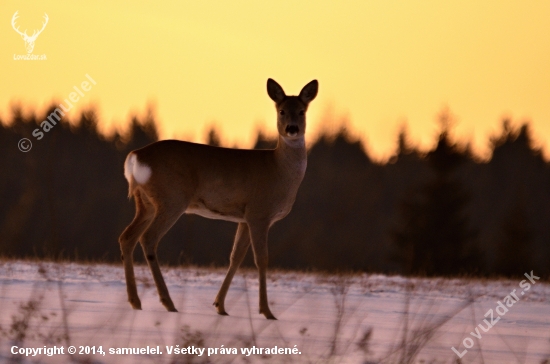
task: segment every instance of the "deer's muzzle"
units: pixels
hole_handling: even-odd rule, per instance
[[[299,127],[295,125],[287,125],[285,129],[286,134],[289,136],[294,137],[294,136],[298,135],[299,131]]]

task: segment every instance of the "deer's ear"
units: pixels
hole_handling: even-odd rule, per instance
[[[300,99],[306,104],[310,103],[316,96],[318,92],[318,80],[314,80],[310,82],[305,86],[304,86],[299,95]]]
[[[273,101],[278,104],[282,101],[283,101],[286,96],[284,91],[282,87],[275,81],[273,79],[269,78],[267,82],[267,90],[268,94]]]

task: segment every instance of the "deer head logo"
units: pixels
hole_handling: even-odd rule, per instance
[[[49,19],[47,14],[44,15],[45,22],[42,25],[42,29],[38,30],[34,30],[32,35],[30,36],[26,34],[27,29],[23,32],[19,31],[19,27],[16,27],[15,22],[18,17],[18,11],[16,11],[12,18],[11,24],[14,30],[21,36],[25,43],[25,47],[28,54],[32,53],[33,49],[34,49],[35,41],[38,36],[43,31],[47,24]]]

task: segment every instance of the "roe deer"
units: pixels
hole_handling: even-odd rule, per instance
[[[298,96],[287,96],[281,86],[272,79],[267,80],[267,93],[275,103],[277,114],[278,145],[273,150],[243,150],[217,147],[174,140],[159,141],[129,153],[124,164],[124,174],[129,184],[129,196],[135,198],[136,216],[119,238],[124,267],[129,301],[133,309],[141,309],[141,303],[137,293],[133,267],[133,251],[139,239],[153,276],[161,302],[168,311],[177,312],[162,276],[156,256],[158,242],[183,213],[194,214],[213,219],[220,219],[238,223],[228,271],[214,302],[218,314],[227,315],[224,305],[225,298],[235,272],[241,264],[250,245],[252,245],[254,260],[259,272],[259,312],[269,319],[275,319],[268,305],[266,285],[266,273],[268,261],[267,241],[269,228],[277,221],[285,217],[291,210],[306,169],[307,155],[304,136],[306,127],[306,111],[310,102],[316,97],[318,90],[318,80],[313,80],[304,87]]]

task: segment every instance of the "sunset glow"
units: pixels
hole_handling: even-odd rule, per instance
[[[202,142],[211,125],[219,128],[224,145],[250,148],[260,127],[270,134],[275,134],[275,111],[266,91],[266,80],[271,77],[283,86],[287,94],[297,94],[302,86],[313,79],[319,79],[319,96],[310,106],[308,138],[314,138],[331,118],[334,125],[345,119],[353,134],[361,137],[369,153],[378,159],[387,158],[395,149],[398,130],[406,123],[413,142],[423,148],[432,147],[438,127],[436,116],[446,107],[456,117],[455,138],[471,142],[479,155],[487,155],[489,137],[499,131],[503,117],[510,117],[514,125],[530,120],[538,144],[550,153],[550,1],[478,1],[443,2],[437,1],[344,1],[258,2],[237,0],[227,4],[214,1],[190,2],[73,2],[51,1],[38,3],[5,1],[0,9],[1,48],[0,67],[0,117],[5,120],[10,118],[10,104],[20,102],[42,113],[51,103],[59,104],[89,75],[97,82],[67,115],[75,119],[79,109],[96,105],[104,131],[125,130],[130,113],[142,114],[148,105],[154,105],[162,138],[177,138]],[[13,56],[27,54],[24,41],[13,29],[11,20],[17,10],[19,29],[30,34],[41,27],[46,13],[50,19],[37,40],[32,54],[46,56],[47,60],[16,60]]]

